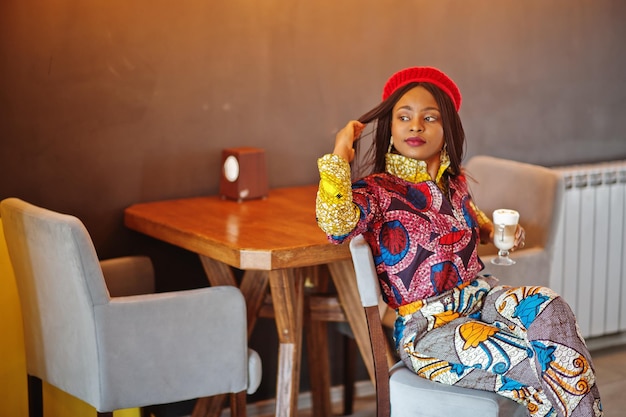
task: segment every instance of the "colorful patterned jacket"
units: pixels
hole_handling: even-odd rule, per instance
[[[435,183],[428,174],[424,162],[393,154],[387,154],[387,172],[369,175],[351,185],[349,164],[339,156],[330,154],[317,160],[321,178],[317,197],[316,208],[318,224],[327,234],[332,243],[341,243],[361,233],[372,249],[384,300],[392,308],[398,308],[451,289],[465,282],[473,280],[484,266],[478,257],[476,250],[479,239],[479,226],[490,220],[471,202],[465,177],[461,175],[447,180],[443,174],[449,165],[442,165]]]

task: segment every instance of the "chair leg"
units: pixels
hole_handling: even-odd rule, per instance
[[[246,395],[247,395],[246,391],[242,391],[237,393],[232,393],[230,397],[231,417],[246,417],[247,410],[246,409]]]
[[[355,339],[348,336],[344,336],[344,361],[343,374],[344,378],[343,405],[343,415],[352,415],[353,413],[355,380],[357,347]]]
[[[29,410],[29,417],[43,417],[43,403],[42,380],[39,378],[31,375],[27,375],[28,402]]]

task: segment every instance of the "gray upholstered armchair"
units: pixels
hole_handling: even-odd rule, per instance
[[[476,156],[469,160],[466,167],[471,192],[478,207],[490,217],[496,208],[511,208],[520,212],[520,222],[526,231],[526,246],[512,254],[517,263],[513,266],[493,266],[490,261],[498,251],[493,244],[485,245],[478,250],[486,267],[484,272],[497,276],[504,285],[549,285],[552,253],[561,206],[563,187],[563,179],[556,171],[530,164],[486,156]],[[374,359],[378,417],[399,416],[412,416],[453,415],[457,417],[466,416],[527,416],[527,409],[494,393],[443,385],[422,378],[407,369],[401,362],[389,369],[388,346],[381,322],[381,311],[385,311],[380,298],[380,289],[370,248],[362,236],[358,236],[349,242],[360,294],[367,318]]]
[[[100,263],[88,232],[78,218],[35,206],[15,198],[7,198],[0,203],[0,211],[9,253],[15,273],[23,317],[31,417],[41,411],[41,380],[45,381],[95,407],[99,415],[111,415],[113,410],[173,402],[231,393],[231,412],[245,416],[246,392],[253,393],[260,383],[261,369],[258,354],[248,349],[245,303],[239,289],[227,286],[166,293],[138,294],[153,291],[152,266],[147,258],[137,257],[122,258]]]

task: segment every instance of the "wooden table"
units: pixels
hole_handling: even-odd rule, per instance
[[[350,324],[360,351],[372,380],[373,366],[366,321],[359,298],[348,245],[334,245],[329,243],[315,221],[315,199],[317,186],[303,186],[270,190],[268,198],[238,203],[215,196],[191,198],[135,204],[125,209],[125,223],[127,227],[155,238],[186,249],[199,255],[211,285],[237,285],[230,265],[245,271],[239,286],[246,300],[248,312],[248,329],[249,335],[263,307],[269,285],[279,342],[276,400],[276,416],[295,416],[297,412],[305,299],[305,283],[316,266],[327,264],[346,319]],[[310,372],[322,372],[311,380],[315,415],[330,415],[329,378],[323,367],[315,366]],[[215,415],[222,406],[208,399],[199,399],[192,416]],[[325,331],[317,331],[317,343],[326,343]],[[327,355],[317,356],[316,360],[328,363]]]

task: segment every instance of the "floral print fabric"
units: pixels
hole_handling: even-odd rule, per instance
[[[441,295],[424,300],[417,305],[415,311],[397,317],[394,335],[398,352],[406,365],[424,378],[447,384],[492,391],[525,405],[531,417],[558,416],[602,416],[602,408],[590,357],[578,330],[574,316],[566,303],[550,289],[541,287],[513,287],[497,286],[496,278],[484,276]]]

